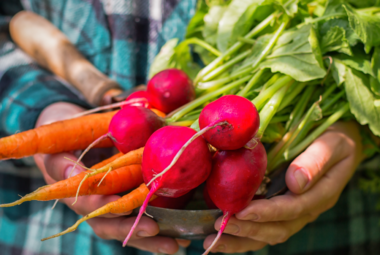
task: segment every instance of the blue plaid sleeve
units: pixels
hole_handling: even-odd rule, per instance
[[[0,135],[8,135],[27,130],[33,128],[40,112],[49,105],[56,102],[70,102],[85,107],[90,107],[77,92],[63,81],[37,65],[19,49],[14,44],[9,37],[6,27],[9,20],[8,17],[1,16],[2,28],[0,35]]]

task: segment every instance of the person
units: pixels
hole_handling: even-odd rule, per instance
[[[13,44],[7,32],[8,19],[21,9],[27,9],[42,15],[63,31],[82,53],[101,71],[116,81],[125,89],[145,82],[148,68],[153,58],[165,41],[174,37],[183,38],[186,26],[194,13],[196,5],[196,0],[136,0],[94,1],[70,0],[58,2],[50,0],[25,0],[21,1],[1,1],[0,6],[0,118],[0,131],[2,136],[8,135],[65,118],[90,107],[76,91],[47,71],[39,67]],[[252,201],[250,205],[231,220],[215,251],[224,253],[277,254],[379,254],[379,213],[375,211],[376,196],[359,191],[355,183],[360,172],[354,172],[363,158],[361,136],[356,122],[338,122],[331,127],[291,163],[286,173],[286,183],[289,189],[286,194],[269,199]],[[135,218],[123,215],[108,215],[90,220],[73,233],[41,243],[39,239],[59,232],[70,226],[80,217],[109,202],[119,198],[115,195],[83,197],[72,207],[72,199],[64,199],[52,211],[48,202],[29,202],[17,207],[0,210],[0,242],[1,254],[143,254],[156,253],[173,254],[177,252],[191,254],[201,254],[211,243],[215,236],[211,235],[203,241],[176,240],[171,238],[158,236],[158,225],[148,217],[143,217],[127,247],[122,249],[120,241],[125,238]],[[26,194],[43,185],[43,180],[23,171],[28,162],[12,161],[20,167],[5,171],[11,164],[0,166],[0,204],[17,200],[17,194]],[[35,155],[34,160],[48,184],[67,178],[73,164],[62,157],[78,158],[74,153],[68,152],[54,155]],[[214,224],[217,229],[220,223],[220,219]]]

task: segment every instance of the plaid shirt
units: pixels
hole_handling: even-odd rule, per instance
[[[0,0],[0,135],[7,135],[33,128],[39,114],[47,105],[60,101],[71,102],[85,107],[89,107],[77,91],[60,79],[40,67],[12,43],[8,33],[8,24],[11,16],[21,9],[31,10],[45,17],[66,34],[71,41],[97,68],[120,84],[125,89],[145,82],[150,64],[160,48],[167,40],[176,37],[183,38],[186,26],[195,10],[196,0],[69,0],[65,1],[53,0],[33,0],[9,1]],[[81,224],[77,231],[45,242],[40,242],[41,238],[58,233],[75,223],[80,217],[63,204],[58,204],[54,210],[50,209],[53,203],[32,201],[13,208],[0,208],[0,255],[32,255],[36,254],[53,255],[88,255],[149,254],[132,248],[122,248],[120,242],[103,240],[97,237],[87,223]],[[283,244],[268,246],[258,252],[249,254],[271,255],[304,254],[314,255],[345,254],[359,255],[380,254],[380,215],[375,209],[378,196],[360,191],[357,187],[357,180],[363,171],[358,171],[343,193],[335,207],[321,215],[316,221],[310,224]],[[0,203],[8,203],[18,199],[18,194],[24,195],[44,185],[43,177],[30,159],[5,161],[0,163]],[[179,254],[203,254],[202,241],[194,241],[189,248],[180,250]],[[378,165],[377,161],[361,168],[363,169]]]

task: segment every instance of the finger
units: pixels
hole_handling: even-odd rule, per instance
[[[130,246],[134,247],[138,249],[148,251],[153,253],[172,254],[176,253],[178,251],[179,247],[177,243],[174,239],[166,237],[156,236],[158,237],[148,237],[143,239],[131,240],[129,241],[127,245]]]
[[[213,252],[234,253],[241,253],[249,251],[256,251],[261,249],[266,246],[266,243],[254,240],[248,238],[232,236],[223,234],[215,246],[211,251]],[[203,245],[205,250],[206,249],[211,245],[214,240],[216,236],[217,235],[209,235],[205,240]]]
[[[352,150],[351,149],[352,145],[346,136],[339,132],[332,131],[328,131],[318,138],[301,154],[291,163],[286,173],[286,182],[289,189],[296,194],[300,194],[311,188],[320,178],[325,173],[334,165],[349,155]]]
[[[38,127],[42,125],[46,125],[57,121],[64,120],[70,118],[76,114],[81,113],[84,109],[84,108],[77,106],[77,105],[65,102],[59,102],[52,104],[45,108],[40,114],[36,122],[35,128],[36,127]]]
[[[231,218],[224,232],[224,233],[229,234],[240,237],[250,238],[259,241],[267,243],[273,245],[284,242],[290,237],[299,231],[308,223],[316,219],[316,217],[309,214],[307,215],[292,221],[272,222],[267,222],[263,223],[248,221],[244,221],[236,219],[235,217]],[[222,219],[218,219],[215,226],[220,226],[221,220]]]
[[[50,177],[46,170],[44,162],[44,154],[36,154],[35,156],[34,154],[34,159],[37,166],[41,171],[46,182],[46,183],[50,185],[56,182],[53,178]]]
[[[91,196],[86,196],[78,197],[78,198],[77,202],[73,205],[75,198],[69,198],[63,199],[60,201],[66,204],[66,205],[78,214],[81,215],[86,215],[102,207],[107,204],[115,201],[119,199],[120,197],[121,196],[113,195],[89,195]],[[102,215],[99,217],[107,218],[111,218],[118,217],[121,215],[119,214],[113,214],[109,213],[107,214]],[[128,215],[132,212],[131,211],[123,214],[124,215]]]
[[[307,214],[319,215],[319,214],[332,207],[336,202],[340,194],[355,170],[355,160],[353,156],[350,156],[341,161],[333,167],[309,190],[301,195],[297,195],[290,192],[284,195],[278,196],[268,199],[254,200],[244,209],[235,215],[237,219],[244,220],[250,220],[258,222],[285,221],[297,219]]]
[[[96,235],[104,239],[110,240],[112,239],[122,241],[124,241],[130,230],[135,221],[136,217],[118,217],[110,219],[102,218],[94,218],[87,221],[94,231]],[[142,217],[139,223],[133,233],[131,240],[154,236],[158,234],[159,230],[157,223],[153,220],[147,217]]]
[[[66,159],[67,158],[68,158],[74,161],[77,161],[77,159],[73,154],[69,153],[57,153],[59,154],[45,155],[44,156],[44,162],[47,174],[53,179],[56,181],[60,181],[76,175],[84,171],[78,164],[73,172],[72,171],[74,164],[73,162]],[[83,164],[80,161],[79,164]],[[71,172],[71,176],[70,175]]]
[[[185,248],[186,248],[191,244],[191,240],[179,239],[175,239],[178,244],[179,245]]]

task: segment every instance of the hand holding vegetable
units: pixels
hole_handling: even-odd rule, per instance
[[[129,245],[140,249],[152,252],[175,253],[178,249],[178,242],[182,245],[188,245],[188,241],[177,241],[171,238],[161,237],[154,237],[159,231],[158,226],[154,221],[147,217],[143,217],[140,222],[136,230],[135,234],[130,241]],[[47,183],[52,184],[58,181],[68,178],[74,163],[64,159],[67,157],[75,161],[78,159],[71,153],[61,153],[57,154],[49,155],[38,154],[34,156],[36,163],[42,172]],[[126,218],[119,215],[111,214],[107,214],[100,217],[88,220],[89,225],[93,228],[95,234],[104,239],[113,239],[122,241],[128,233],[135,219],[134,217],[130,217]],[[120,198],[120,196],[114,195],[93,195],[78,198],[78,202],[73,206],[72,205],[74,198],[68,198],[60,200],[68,206],[78,214],[82,215],[86,215],[107,204]],[[56,121],[65,119],[84,110],[76,105],[65,103],[56,103],[46,108],[41,114],[36,124],[36,127]],[[78,166],[72,176],[83,171]]]
[[[317,139],[300,155],[292,162],[286,173],[286,182],[290,191],[284,195],[266,199],[252,201],[249,206],[231,218],[224,232],[231,235],[224,235],[212,251],[227,252],[242,252],[261,249],[268,244],[272,245],[283,242],[302,229],[306,224],[315,220],[319,215],[335,205],[343,189],[351,177],[363,156],[360,136],[357,125],[352,122],[338,122],[332,126],[321,136]],[[212,235],[207,238],[204,243],[205,248],[209,247],[216,235]],[[222,217],[215,222],[215,229],[219,229]]]

